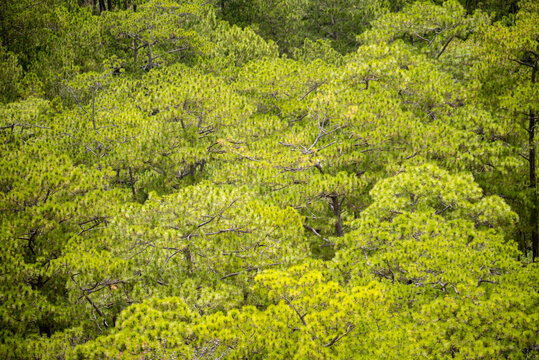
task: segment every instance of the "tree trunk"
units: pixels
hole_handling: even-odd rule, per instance
[[[152,69],[153,67],[153,56],[152,52],[151,45],[150,43],[147,44],[148,50],[148,60],[147,69],[148,71]]]
[[[529,150],[529,166],[530,186],[532,199],[532,207],[530,217],[531,234],[532,250],[532,261],[534,261],[538,255],[539,238],[538,223],[538,208],[536,168],[536,150],[534,137],[535,133],[535,124],[536,122],[534,110],[530,108],[529,117],[529,123],[528,130],[529,136],[528,140]],[[533,68],[532,66],[532,74],[531,78],[532,84],[535,84],[535,80],[537,67],[537,62]]]
[[[529,168],[530,184],[532,205],[530,217],[531,236],[532,248],[532,255],[534,261],[537,254],[537,248],[539,236],[538,235],[538,221],[537,194],[536,171],[536,150],[534,142],[535,124],[534,112],[530,111],[528,133],[529,131],[529,138],[528,142],[529,148]]]
[[[134,38],[133,41],[134,55],[133,53],[134,60],[134,64],[136,70],[137,59],[138,57],[138,42],[136,38]]]
[[[99,11],[100,13],[106,10],[105,5],[105,0],[99,0]]]
[[[131,166],[129,166],[128,171],[129,169],[130,185],[134,201],[136,198],[136,192],[134,186],[135,182],[133,177],[132,170]]]
[[[192,275],[193,271],[193,264],[191,250],[189,245],[187,245],[183,250],[184,257],[186,261],[188,275]]]
[[[331,201],[330,205],[337,220],[336,224],[335,225],[335,230],[336,236],[342,237],[344,235],[344,231],[343,226],[341,214],[342,210],[341,211],[342,204],[344,200],[344,196],[339,202],[339,198],[337,195],[333,195],[329,197]]]

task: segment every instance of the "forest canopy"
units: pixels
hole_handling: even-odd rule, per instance
[[[539,2],[530,0],[66,0],[1,1],[0,7],[0,359],[539,359],[539,206],[537,179],[539,89],[536,84],[539,56]]]

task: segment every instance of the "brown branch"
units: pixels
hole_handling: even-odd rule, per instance
[[[510,59],[510,60],[515,62],[521,65],[529,67],[535,67],[535,65],[530,63],[524,62],[517,59]]]
[[[102,312],[97,306],[89,297],[86,293],[78,284],[75,279],[74,275],[72,275],[70,276],[75,285],[79,288],[82,293],[84,298],[88,301],[95,310],[103,319],[103,324],[108,328],[109,326],[106,320],[106,318],[104,314]]]
[[[325,347],[329,347],[333,345],[353,330],[354,330],[355,326],[355,325],[349,323],[345,332],[345,333],[332,339],[329,343],[324,345]]]
[[[307,93],[306,93],[298,100],[301,101],[307,96],[314,91],[324,84],[326,83],[326,81],[322,81],[322,82],[314,84]]]
[[[436,59],[440,58],[440,57],[446,49],[447,47],[454,38],[454,35],[450,37],[445,44],[439,53],[437,54]]]
[[[216,235],[230,232],[246,234],[248,233],[252,233],[252,231],[250,230],[242,230],[241,226],[240,228],[232,228],[220,230],[213,232],[201,234],[193,234],[189,235],[190,237],[203,236],[212,236]]]
[[[319,233],[318,234],[317,230],[312,227],[309,226],[304,224],[303,227],[311,231],[318,237],[325,241],[328,245],[333,246],[336,244],[332,242],[331,241],[324,237]]]
[[[297,309],[286,296],[281,297],[284,299],[295,312],[297,314],[304,326],[307,326],[306,322],[304,319],[305,315],[306,317],[306,313],[303,315],[301,315]]]
[[[478,287],[483,283],[499,284],[498,282],[490,280],[488,280],[480,278],[478,281],[477,287]]]

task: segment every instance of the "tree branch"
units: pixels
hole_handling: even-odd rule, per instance
[[[304,318],[306,314],[302,315],[301,315],[297,309],[286,296],[281,297],[286,301],[289,305],[296,313],[300,319],[304,326],[307,326],[306,322],[304,319]]]
[[[95,310],[103,319],[103,323],[105,326],[105,327],[109,328],[109,326],[106,320],[106,318],[104,314],[102,312],[96,305],[89,297],[86,293],[86,291],[81,288],[76,281],[74,275],[70,275],[71,278],[75,285],[79,288],[82,293],[84,298],[88,301]]]
[[[452,36],[448,39],[439,53],[437,54],[436,59],[440,58],[440,57],[446,49],[447,47],[454,38],[454,35]]]
[[[350,323],[347,326],[345,333],[332,339],[329,343],[324,345],[325,347],[329,347],[333,345],[353,330],[354,330],[355,327],[356,326]]]

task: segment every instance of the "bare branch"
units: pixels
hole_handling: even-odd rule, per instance
[[[67,86],[67,88],[70,93],[78,106],[88,115],[90,115],[90,114],[82,105],[79,101],[77,97],[75,95],[71,87]]]
[[[440,57],[446,49],[447,47],[454,38],[454,35],[450,37],[446,42],[443,47],[438,54],[437,53],[436,59],[440,58]]]
[[[325,241],[328,245],[333,246],[336,244],[332,242],[331,241],[324,237],[315,229],[314,228],[304,224],[303,227],[311,231],[318,237]]]
[[[480,278],[478,281],[477,286],[478,287],[483,283],[499,284],[498,282],[490,280]]]
[[[316,83],[312,86],[308,92],[306,93],[300,98],[297,100],[301,101],[307,96],[314,91],[327,82],[328,81],[321,81],[323,82]]]
[[[329,343],[324,345],[325,347],[329,347],[333,345],[353,330],[354,330],[355,327],[356,326],[350,323],[347,326],[345,333],[332,339]]]
[[[304,318],[305,317],[307,313],[301,315],[297,309],[286,296],[281,297],[284,299],[295,312],[297,314],[304,326],[307,326],[306,322]]]
[[[529,67],[533,67],[532,68],[536,66],[536,65],[530,63],[524,62],[520,60],[516,59],[510,59],[510,60],[515,62],[521,65]]]
[[[200,234],[189,234],[188,237],[208,236],[212,236],[220,234],[232,232],[237,233],[247,234],[248,233],[252,233],[252,230],[242,230],[243,227],[239,227],[235,228],[232,228],[224,229],[213,232],[206,233]]]
[[[109,326],[106,320],[106,317],[93,301],[90,299],[85,290],[82,289],[76,281],[75,279],[75,275],[72,275],[70,276],[75,285],[79,288],[82,293],[83,297],[88,301],[95,310],[103,319],[103,324],[108,328]]]

